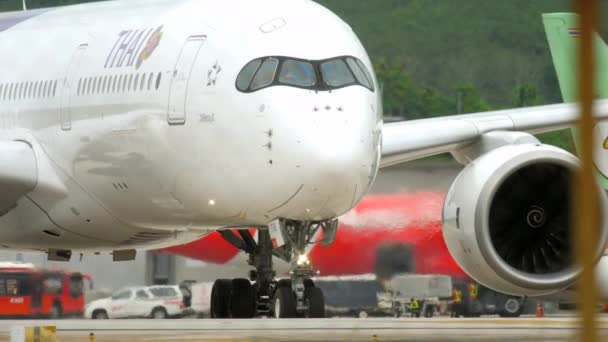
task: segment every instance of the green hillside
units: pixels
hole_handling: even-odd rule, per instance
[[[431,86],[447,93],[453,92],[455,84],[471,83],[488,102],[497,107],[512,107],[516,87],[528,84],[538,89],[538,95],[547,102],[559,102],[559,92],[541,20],[541,12],[570,11],[571,0],[515,0],[503,1],[469,0],[450,1],[442,0],[319,0],[349,22],[359,36],[375,61],[383,58],[403,64],[409,73],[420,83]],[[608,13],[608,1],[602,1],[603,13]]]

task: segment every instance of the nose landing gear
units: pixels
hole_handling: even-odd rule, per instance
[[[337,227],[337,220],[316,223],[281,220],[272,228],[262,227],[258,229],[258,238],[256,242],[249,230],[237,230],[238,235],[231,230],[219,231],[224,239],[233,245],[249,254],[249,264],[256,268],[250,272],[250,279],[218,279],[213,285],[211,300],[211,318],[250,318],[256,315],[273,316],[277,318],[290,318],[301,317],[320,318],[325,317],[325,302],[322,290],[316,287],[311,278],[317,273],[306,256],[305,251],[306,245],[311,244],[320,229],[324,231],[323,245],[332,244]],[[272,261],[273,255],[291,263],[290,279],[276,280]],[[274,247],[270,229],[280,233],[281,246]]]

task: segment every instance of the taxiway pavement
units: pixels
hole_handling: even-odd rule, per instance
[[[110,320],[102,321],[82,320],[38,321],[0,321],[0,341],[9,341],[11,326],[28,326],[57,325],[57,340],[63,342],[89,341],[89,333],[95,333],[95,342],[114,341],[175,341],[179,342],[244,341],[374,341],[514,341],[571,341],[576,337],[578,324],[575,317],[543,318],[530,317],[514,319],[488,318],[466,319],[435,318],[429,319],[411,319],[407,318],[395,319],[305,319],[283,320],[269,319],[235,320],[188,319],[162,320]],[[604,339],[608,338],[608,317],[599,317],[598,322],[598,333]]]

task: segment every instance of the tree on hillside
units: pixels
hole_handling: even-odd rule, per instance
[[[375,71],[382,88],[383,96],[383,104],[385,115],[399,117],[404,117],[408,107],[407,102],[414,94],[412,77],[406,71],[404,66],[398,64],[390,63],[384,59],[380,59],[374,66]]]
[[[25,0],[26,5],[28,9],[46,8],[50,7],[63,6],[89,2],[104,1],[102,0]],[[22,9],[23,0],[0,0],[0,11],[18,11]]]
[[[486,111],[491,110],[491,107],[486,101],[480,94],[478,90],[470,83],[461,83],[454,88],[458,98],[458,108],[461,113],[469,113]]]
[[[454,113],[454,101],[450,98],[436,89],[426,85],[422,85],[415,81],[406,69],[403,64],[395,63],[391,63],[384,59],[381,59],[375,66],[377,77],[382,86],[384,111],[386,115],[409,120],[443,115]]]
[[[524,84],[515,88],[514,95],[514,99],[513,104],[517,107],[523,107],[539,105],[544,103],[543,99],[539,94],[536,87],[532,85],[528,84]]]

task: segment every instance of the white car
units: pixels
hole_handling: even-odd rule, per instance
[[[160,319],[171,317],[177,317],[183,315],[184,305],[183,296],[178,286],[151,286],[149,287],[138,287],[126,288],[115,293],[112,297],[95,300],[87,305],[85,312],[85,317],[93,319],[138,318],[142,317]]]

